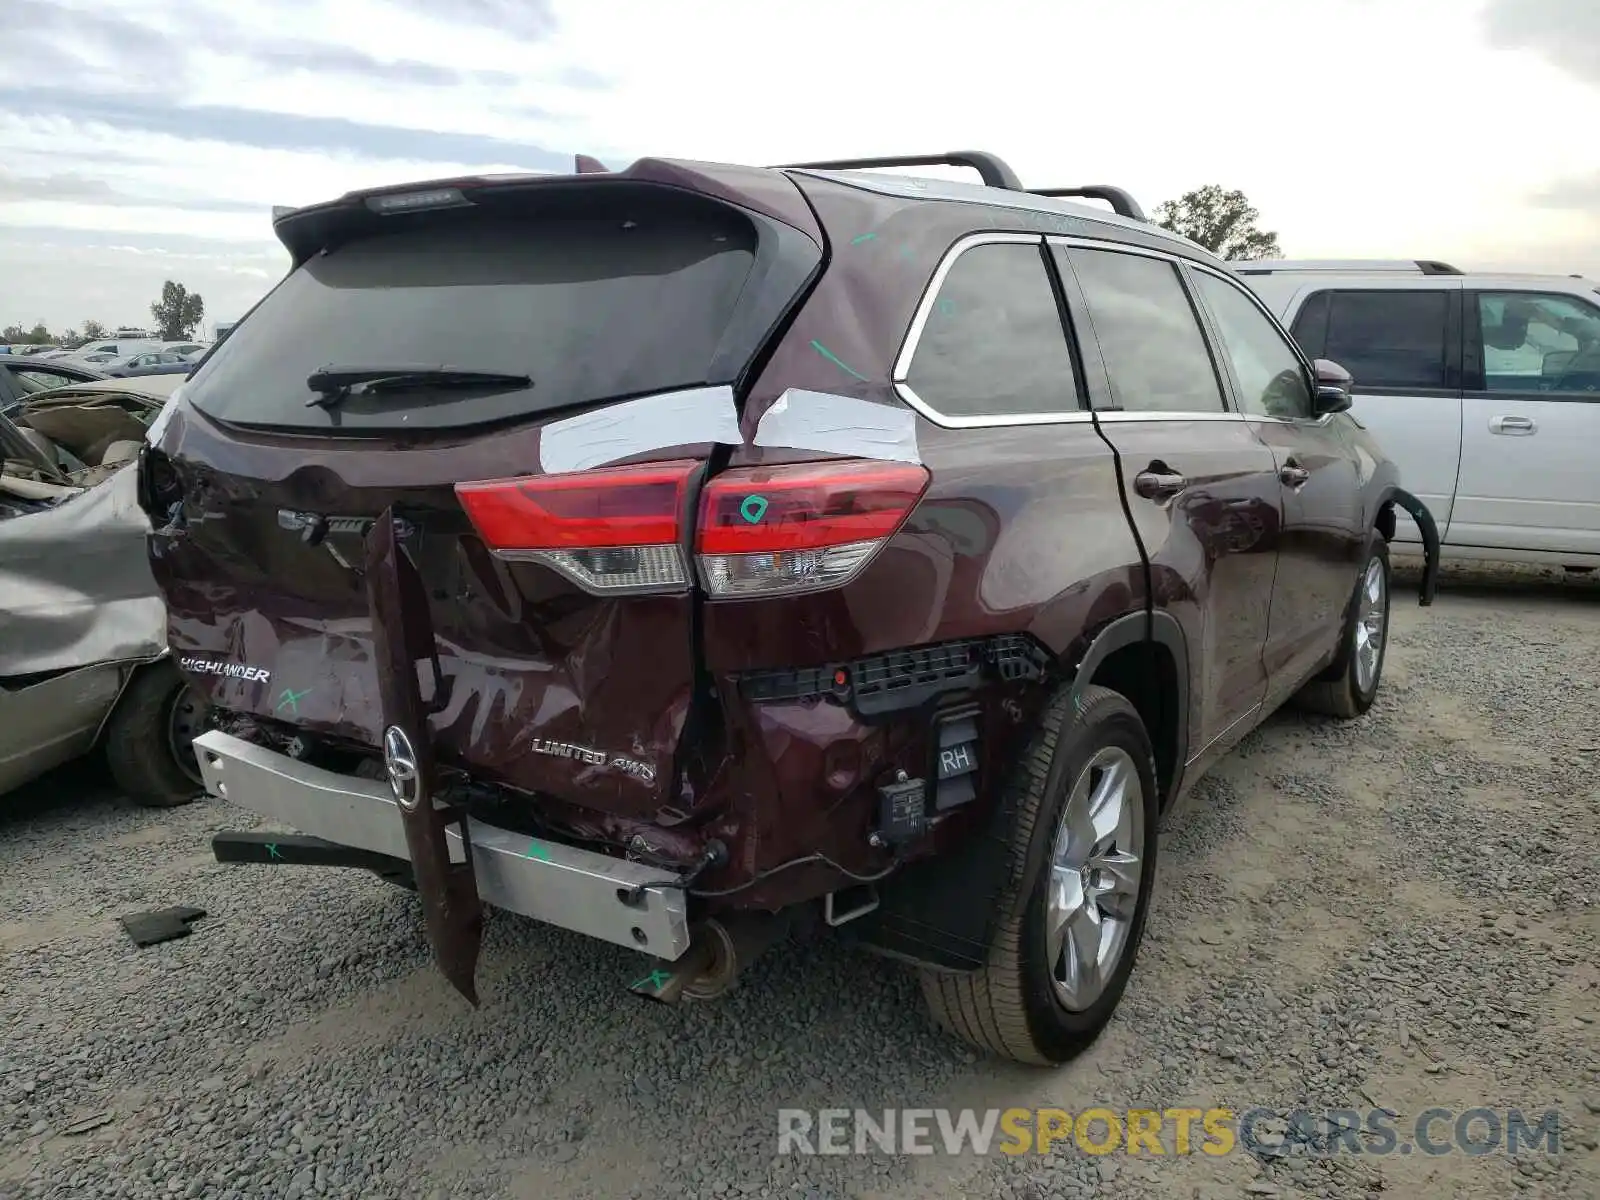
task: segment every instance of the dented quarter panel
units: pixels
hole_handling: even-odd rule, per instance
[[[742,672],[816,666],[910,647],[1026,630],[1067,668],[1081,656],[1095,629],[1147,605],[1143,564],[1123,511],[1113,454],[1089,422],[988,429],[946,429],[913,414],[916,455],[931,471],[932,485],[903,527],[859,576],[840,588],[802,596],[707,602],[703,619],[706,658],[736,745],[756,743],[734,756],[705,801],[744,815],[739,859],[707,881],[709,887],[820,851],[857,874],[871,876],[892,860],[888,852],[868,848],[881,785],[901,769],[914,778],[929,774],[931,751],[926,710],[868,726],[828,700],[802,705],[746,700],[737,689]],[[807,440],[804,414],[791,410],[778,423],[763,419],[780,396],[797,411],[812,393],[826,393],[830,420],[844,397],[889,408],[899,422],[909,411],[890,386],[892,364],[933,271],[954,241],[997,220],[994,211],[954,204],[938,208],[811,176],[796,176],[832,232],[829,268],[750,392],[742,417],[746,444],[732,450],[728,467],[768,465],[851,453],[837,438]],[[1037,684],[986,684],[980,725],[981,779],[995,781],[1022,746],[1043,691]],[[740,895],[741,904],[778,904],[840,885],[839,877],[822,867],[800,867]],[[922,855],[947,848],[971,836],[987,812],[983,802],[951,810],[936,823]],[[889,419],[861,421],[867,433],[855,454],[869,456]],[[798,446],[754,445],[757,431],[789,430]],[[1055,228],[1032,213],[1009,214],[1019,230]]]
[[[826,699],[806,708],[743,699],[738,692],[738,676],[751,670],[818,666],[899,649],[1026,630],[1066,669],[1080,657],[1095,629],[1145,605],[1144,573],[1136,544],[1123,516],[1113,455],[1089,423],[982,430],[946,430],[919,419],[919,450],[933,473],[932,485],[906,524],[857,578],[842,587],[810,595],[706,603],[704,620],[707,660],[738,738],[756,742],[756,752],[735,756],[723,786],[730,805],[750,811],[744,862],[729,867],[751,873],[820,850],[860,875],[882,869],[891,856],[868,848],[880,786],[902,768],[913,778],[928,776],[932,752],[925,710],[869,727]],[[1037,685],[990,683],[982,691],[980,778],[997,781],[1023,745],[1044,690]],[[924,852],[947,848],[973,833],[985,810],[976,803],[946,815]],[[794,899],[823,876],[798,870],[775,879],[762,893]],[[1082,516],[1064,527],[1061,512]]]

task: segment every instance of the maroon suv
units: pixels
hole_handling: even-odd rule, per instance
[[[1152,889],[1159,820],[1203,770],[1289,697],[1344,718],[1371,706],[1383,666],[1395,504],[1432,523],[1348,408],[1348,377],[1331,362],[1312,365],[1223,262],[1156,227],[1115,187],[1026,191],[992,154],[762,168],[646,159],[613,174],[584,159],[573,176],[471,177],[359,192],[275,218],[294,268],[206,359],[171,407],[140,471],[175,659],[212,701],[215,727],[196,742],[209,792],[302,834],[219,833],[219,860],[365,867],[419,891],[436,960],[471,999],[485,904],[643,951],[633,991],[664,1000],[719,994],[747,959],[789,927],[828,928],[916,965],[935,1016],[978,1046],[1028,1062],[1060,1062],[1087,1044],[1110,1017],[1132,967]],[[930,162],[976,167],[983,186],[862,171]]]

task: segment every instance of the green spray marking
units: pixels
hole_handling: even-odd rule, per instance
[[[759,495],[752,495],[745,498],[740,507],[740,515],[750,524],[758,523],[764,517],[770,505],[766,498]]]
[[[276,843],[268,843],[265,847],[268,853],[269,859],[276,859],[282,861],[282,856]]]
[[[658,996],[663,990],[666,984],[670,982],[671,977],[669,973],[660,969],[653,969],[649,975],[638,980],[630,985],[630,990],[637,990],[646,984],[651,985]]]
[[[290,707],[293,714],[298,715],[298,701],[308,695],[312,688],[309,687],[298,692],[294,692],[290,689],[284,689],[274,711],[282,711],[286,705]]]
[[[857,236],[851,240],[851,245],[858,245],[876,239],[877,235],[875,232],[869,232]]]
[[[856,379],[866,382],[867,378],[847,365],[817,340],[813,339],[810,343],[811,347],[829,361]]]
[[[537,859],[541,861],[547,862],[551,861],[549,849],[539,844],[536,840],[531,842],[525,857]]]

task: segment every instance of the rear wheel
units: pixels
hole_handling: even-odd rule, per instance
[[[139,670],[125,689],[107,725],[105,752],[110,771],[119,788],[136,803],[148,807],[171,807],[191,802],[204,789],[193,746],[194,738],[207,727],[208,712],[204,701],[186,684],[173,662],[163,661]]]
[[[1092,685],[1074,698],[1066,688],[1051,703],[1012,783],[1008,805],[1018,812],[1011,850],[1015,869],[986,966],[973,974],[921,971],[923,993],[938,1023],[982,1049],[1026,1063],[1053,1065],[1066,1061],[1090,1045],[1108,1021],[1122,995],[1140,943],[1154,877],[1158,811],[1157,786],[1150,740],[1138,713],[1122,695]],[[1034,879],[1028,881],[1024,863],[1039,862]]]
[[[1369,711],[1377,695],[1386,654],[1390,606],[1390,568],[1388,543],[1379,536],[1374,542],[1347,611],[1345,630],[1337,659],[1329,672],[1305,686],[1294,700],[1299,708],[1349,720]]]

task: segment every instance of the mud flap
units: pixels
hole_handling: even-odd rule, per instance
[[[415,565],[402,544],[392,508],[381,514],[366,537],[366,579],[382,717],[385,766],[401,813],[417,891],[422,900],[429,943],[441,972],[474,1006],[478,1003],[474,976],[482,939],[483,913],[475,878],[465,812],[435,805],[437,773],[428,719],[419,684],[419,663],[432,667],[435,706],[442,705],[444,687],[425,589]],[[456,823],[466,857],[463,863],[451,863],[446,829]]]
[[[1420,588],[1419,603],[1422,607],[1432,605],[1436,589],[1441,555],[1441,543],[1436,522],[1427,508],[1417,497],[1406,491],[1397,488],[1393,495],[1394,502],[1407,512],[1417,524],[1424,542],[1425,562]]]

